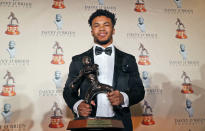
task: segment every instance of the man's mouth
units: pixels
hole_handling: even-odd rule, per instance
[[[101,37],[104,37],[108,34],[106,33],[99,33],[98,35]]]

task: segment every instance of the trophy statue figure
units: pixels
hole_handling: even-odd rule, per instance
[[[134,10],[137,12],[146,12],[147,10],[145,8],[144,0],[139,1],[141,0],[137,0],[135,4],[135,6],[136,6]]]
[[[51,121],[49,125],[50,128],[60,128],[64,127],[64,125],[62,121],[62,117],[63,119],[62,114],[63,114],[61,109],[59,108],[57,103],[55,101],[54,104],[51,109],[51,115],[52,113],[51,117]]]
[[[13,83],[15,83],[14,77],[11,75],[11,72],[7,71],[6,75],[2,78],[6,79],[6,84],[4,85],[3,86],[1,94],[3,96],[15,96],[16,95],[14,87],[15,87],[15,85],[10,83],[9,81],[12,80]]]
[[[184,80],[184,84],[183,82],[182,87],[181,93],[188,94],[190,94],[194,92],[192,88],[191,80],[189,76],[188,76],[186,72],[183,71],[181,78],[185,79]]]
[[[53,47],[55,50],[56,48],[54,55],[53,53],[53,58],[51,62],[53,64],[64,64],[65,62],[63,59],[63,50],[59,43],[59,42],[56,41]],[[58,50],[62,51],[59,53]]]
[[[107,93],[113,91],[112,87],[108,85],[100,83],[98,80],[97,76],[98,74],[98,65],[96,64],[92,64],[91,59],[90,57],[86,56],[82,58],[83,68],[84,69],[81,69],[78,76],[71,82],[70,87],[73,91],[74,90],[81,84],[82,80],[86,80],[90,83],[91,87],[87,90],[84,100],[87,104],[91,105],[91,102],[96,95],[100,93]],[[69,122],[68,129],[88,128],[92,128],[90,129],[97,128],[99,129],[104,128],[123,128],[123,126],[122,121],[109,118],[104,118],[92,116],[87,116],[89,117],[80,117]],[[80,123],[81,127],[79,127],[79,125]]]
[[[11,18],[10,22],[7,26],[7,29],[5,33],[9,35],[19,35],[20,33],[18,30],[18,24],[19,22],[17,18],[13,12],[10,12],[10,14],[8,18],[9,20]],[[16,21],[16,23],[15,25],[13,21]]]
[[[138,64],[141,65],[148,65],[152,64],[150,63],[148,54],[149,54],[147,50],[141,42],[140,45],[139,50],[141,50],[140,57],[139,55],[139,60]]]
[[[53,3],[52,8],[58,9],[62,9],[65,8],[64,1],[65,0],[53,0]]]
[[[178,25],[178,27],[176,31],[177,31],[176,39],[177,38],[182,39],[186,39],[187,37],[187,35],[185,33],[185,26],[184,25],[179,18],[177,18],[176,25]]]
[[[153,121],[152,109],[148,102],[145,100],[144,101],[143,110],[144,108],[143,119],[142,124],[145,125],[154,125],[155,123],[154,119]]]

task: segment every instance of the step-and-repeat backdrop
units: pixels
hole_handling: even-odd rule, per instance
[[[204,29],[205,17],[204,0],[100,0],[0,0],[0,107],[0,131],[6,130],[15,131],[61,131],[65,130],[68,123],[73,117],[72,113],[65,103],[62,96],[64,85],[66,81],[72,56],[80,53],[92,47],[93,40],[88,23],[89,16],[97,9],[106,9],[116,14],[117,18],[116,33],[114,36],[114,43],[116,47],[135,56],[140,70],[140,74],[146,91],[145,99],[138,104],[131,107],[134,130],[147,131],[205,131],[205,58],[204,60],[205,50],[204,39],[205,33]]]

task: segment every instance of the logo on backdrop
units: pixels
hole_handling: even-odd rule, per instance
[[[5,32],[6,34],[11,35],[19,35],[20,33],[18,29],[19,25],[18,27],[19,22],[17,18],[13,12],[10,12],[10,14],[8,18],[9,20],[10,18],[10,22],[7,26],[7,30]]]
[[[56,89],[60,89],[61,87],[62,82],[61,73],[60,71],[55,71],[54,77],[53,80],[54,84],[55,82],[56,88]]]
[[[11,105],[9,104],[4,104],[3,110],[4,109],[1,113],[1,114],[4,119],[5,124],[6,123],[10,123],[12,114],[14,113],[12,112],[11,111]]]
[[[138,64],[141,65],[150,65],[151,64],[149,60],[149,55],[148,51],[141,42],[140,45],[139,49],[140,51],[140,52]]]
[[[4,77],[2,77],[6,80],[6,84],[4,86],[3,84],[1,95],[4,96],[15,96],[16,95],[15,88],[15,84],[14,86],[15,80],[10,71],[7,70],[7,71]]]
[[[183,60],[187,60],[187,52],[184,44],[180,44],[180,51],[179,52],[183,59]]]
[[[187,35],[185,33],[185,26],[184,25],[178,17],[176,23],[176,24],[178,28],[177,27],[176,33],[177,31],[176,38],[181,39],[186,39],[187,37]]]
[[[186,99],[186,106],[185,110],[186,110],[189,116],[189,117],[193,117],[193,115],[194,111],[193,113],[192,102],[188,99]]]
[[[54,103],[51,109],[51,113],[49,114],[51,114],[49,127],[52,128],[60,128],[64,127],[63,120],[61,119],[63,119],[62,115],[63,115],[62,111],[59,107],[57,103],[58,102],[54,102]]]
[[[143,71],[142,74],[142,78],[143,84],[145,88],[150,88],[150,79],[149,75],[147,71]]]
[[[98,9],[103,9],[108,10],[112,12],[116,11],[116,6],[109,5],[105,5],[105,1],[104,3],[105,0],[86,0],[86,3],[86,5],[84,7],[85,11],[94,11]],[[91,3],[89,4],[87,4],[87,3]]]
[[[147,10],[145,8],[145,4],[144,0],[137,0],[135,4],[135,9],[133,9],[137,12],[146,12]]]
[[[174,0],[175,4],[176,4],[177,8],[182,8],[182,0]]]
[[[151,107],[147,101],[145,99],[144,101],[143,108],[144,112],[143,115],[143,119],[142,124],[145,125],[154,125],[155,123],[154,119],[153,121],[153,116],[152,112],[153,112]]]
[[[142,16],[139,16],[138,19],[138,24],[137,24],[141,32],[145,32],[145,28],[144,19]]]
[[[104,0],[98,0],[99,5],[104,5]]]
[[[31,0],[1,0],[0,5],[0,7],[4,7],[17,8],[21,8],[19,7],[26,8],[31,8],[32,7],[32,3],[28,1],[33,1]]]
[[[57,28],[57,30],[62,30],[63,22],[61,14],[56,14],[55,20],[54,23],[56,24]]]
[[[181,93],[188,94],[190,94],[194,92],[192,88],[191,79],[190,78],[184,70],[181,76],[181,78],[182,78],[184,82],[183,81],[182,86]]]
[[[8,48],[9,49],[5,49],[8,51],[10,58],[15,58],[16,52],[15,45],[16,45],[14,41],[9,41]]]
[[[56,41],[53,47],[54,50],[55,48],[55,53],[53,54],[53,58],[51,62],[53,64],[59,65],[60,64],[64,64],[65,62],[63,59],[63,50],[59,43],[59,42]]]
[[[53,0],[53,3],[52,8],[59,9],[64,9],[65,8],[64,1],[65,0]]]

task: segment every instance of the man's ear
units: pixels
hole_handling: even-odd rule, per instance
[[[91,29],[91,33],[93,37],[93,31]]]
[[[113,28],[113,33],[112,33],[114,36],[115,32],[115,28]]]

